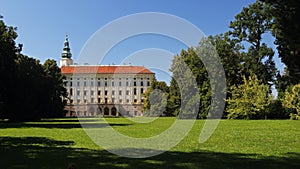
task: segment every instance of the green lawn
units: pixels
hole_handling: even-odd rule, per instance
[[[209,140],[202,144],[198,143],[199,135],[203,126],[205,121],[201,120],[197,120],[193,128],[183,141],[169,151],[157,156],[149,158],[140,158],[136,159],[121,157],[110,153],[93,143],[82,129],[80,124],[77,119],[46,119],[40,122],[16,123],[9,123],[5,121],[0,121],[0,169],[7,169],[28,168],[35,169],[65,169],[69,163],[75,163],[78,169],[111,168],[134,168],[138,169],[159,168],[192,168],[199,169],[203,168],[208,169],[219,168],[224,169],[228,168],[257,169],[274,168],[278,169],[295,168],[300,168],[300,121],[282,120],[222,120],[217,129]],[[175,118],[160,118],[150,123],[135,123],[123,118],[112,118],[107,119],[114,129],[126,135],[134,137],[144,137],[155,136],[169,127],[173,122]],[[85,119],[84,123],[93,125],[99,122],[95,119]]]

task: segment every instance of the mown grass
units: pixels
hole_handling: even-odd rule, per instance
[[[231,168],[300,168],[300,121],[282,120],[222,120],[217,128],[209,140],[201,145],[198,141],[199,135],[205,122],[204,120],[197,120],[193,128],[183,140],[169,151],[157,156],[146,158],[136,159],[121,157],[108,152],[94,143],[85,133],[77,119],[45,119],[40,122],[16,123],[0,122],[0,168],[8,169],[25,168],[33,169],[38,168],[50,169],[59,168],[63,169],[70,163],[75,163],[78,168],[82,169],[105,168],[141,168],[145,169],[150,168]],[[112,118],[107,120],[114,129],[121,133],[132,137],[145,138],[159,134],[171,126],[176,118],[160,118],[148,123],[137,123],[129,119],[121,118]],[[83,123],[90,126],[91,129],[104,126],[95,119],[81,119]]]

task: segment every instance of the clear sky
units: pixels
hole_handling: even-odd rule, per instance
[[[160,12],[175,15],[189,21],[200,29],[207,35],[215,35],[227,31],[230,21],[233,20],[235,15],[241,11],[243,7],[252,3],[256,0],[167,0],[71,0],[28,0],[24,1],[16,0],[0,0],[0,15],[2,15],[6,24],[18,27],[17,33],[19,34],[17,42],[23,44],[23,53],[32,57],[38,58],[42,62],[48,58],[51,58],[59,61],[66,33],[69,34],[70,45],[72,54],[75,61],[87,40],[99,29],[110,22],[121,17],[132,14],[143,12]],[[121,55],[124,57],[131,55],[135,52],[144,48],[161,48],[169,51],[172,53],[178,53],[183,48],[182,44],[176,42],[172,43],[166,43],[164,38],[158,38],[154,36],[140,38],[136,37],[127,41],[136,41],[139,47],[134,48],[122,47],[122,45],[117,49],[110,52],[110,57],[103,63],[107,64],[116,63],[112,57]],[[277,59],[278,68],[282,66]],[[269,37],[265,39],[270,41],[270,45],[272,38]]]

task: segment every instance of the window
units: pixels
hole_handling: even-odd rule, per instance
[[[73,89],[71,87],[69,91],[70,96],[73,96]]]
[[[112,81],[112,86],[114,86],[114,81]]]
[[[129,103],[129,99],[126,99],[126,103]]]
[[[105,91],[105,96],[109,95],[108,94],[108,91],[106,89]]]
[[[140,84],[141,84],[142,87],[143,85],[143,81],[142,80]]]
[[[77,93],[78,97],[80,95],[80,91],[78,89]]]
[[[92,89],[90,93],[91,95],[92,97],[94,95],[94,91]]]
[[[119,82],[119,86],[122,86],[122,82],[120,80]]]
[[[136,81],[134,81],[134,86],[136,86]]]
[[[144,89],[142,87],[141,89],[141,93],[144,93]]]
[[[98,103],[102,102],[101,101],[101,98],[98,98]]]
[[[115,95],[115,91],[113,89],[112,91],[112,95]]]
[[[98,91],[98,95],[101,95],[101,91],[99,89]]]
[[[77,99],[77,103],[80,103],[80,99]]]
[[[134,92],[133,92],[135,96],[137,94],[137,90],[138,89],[134,88]]]
[[[105,102],[107,105],[108,100],[109,99],[105,98]]]
[[[87,91],[85,90],[84,89],[84,94],[82,95],[86,96],[87,95]]]
[[[122,95],[122,91],[120,89],[119,93],[120,97]]]
[[[73,102],[73,100],[71,98],[70,101],[71,105]]]
[[[112,98],[112,103],[116,102],[115,101],[115,98]]]
[[[107,86],[107,82],[106,80],[104,85],[105,85],[106,88]]]
[[[150,81],[147,81],[147,86],[150,86]]]
[[[91,82],[91,86],[94,86],[94,82],[92,80]]]
[[[84,99],[84,103],[88,102],[86,101],[88,100]]]
[[[72,87],[72,81],[70,81],[70,87]]]
[[[98,87],[102,86],[101,85],[101,82],[99,80],[98,82]]]
[[[80,86],[80,82],[78,80],[77,85],[78,86]]]
[[[91,103],[94,103],[94,98],[91,98]]]
[[[86,86],[86,81],[84,81],[84,86]]]
[[[144,99],[141,99],[142,104],[144,101]]]
[[[119,99],[119,103],[122,103],[122,99]]]
[[[137,101],[137,99],[134,99],[134,103],[138,102]]]
[[[126,86],[129,86],[129,82],[127,80],[126,82]]]
[[[127,90],[126,93],[126,95],[129,95],[129,90]]]

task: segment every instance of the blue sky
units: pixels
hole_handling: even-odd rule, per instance
[[[70,45],[74,60],[76,61],[78,55],[89,38],[100,28],[114,20],[127,15],[143,12],[158,12],[171,14],[182,18],[190,22],[200,29],[207,35],[215,35],[227,31],[229,22],[234,19],[234,16],[241,11],[243,7],[252,3],[256,0],[231,0],[227,1],[219,0],[128,0],[53,0],[28,0],[24,1],[14,0],[1,0],[0,4],[0,15],[4,16],[4,20],[7,25],[17,26],[19,36],[16,42],[24,44],[23,53],[33,57],[37,58],[43,62],[45,59],[50,58],[59,61],[66,33],[69,34]],[[137,51],[147,48],[159,48],[170,51],[171,55],[177,53],[185,46],[180,43],[171,40],[167,43],[168,39],[161,36],[154,36],[149,35],[144,37],[134,37],[125,41],[134,46],[131,47],[121,44],[110,51],[107,58],[103,63],[106,64],[119,63],[113,59],[118,56],[126,57],[133,54]],[[266,39],[272,46],[272,38],[268,37]],[[282,67],[277,59],[276,61],[279,67]]]

